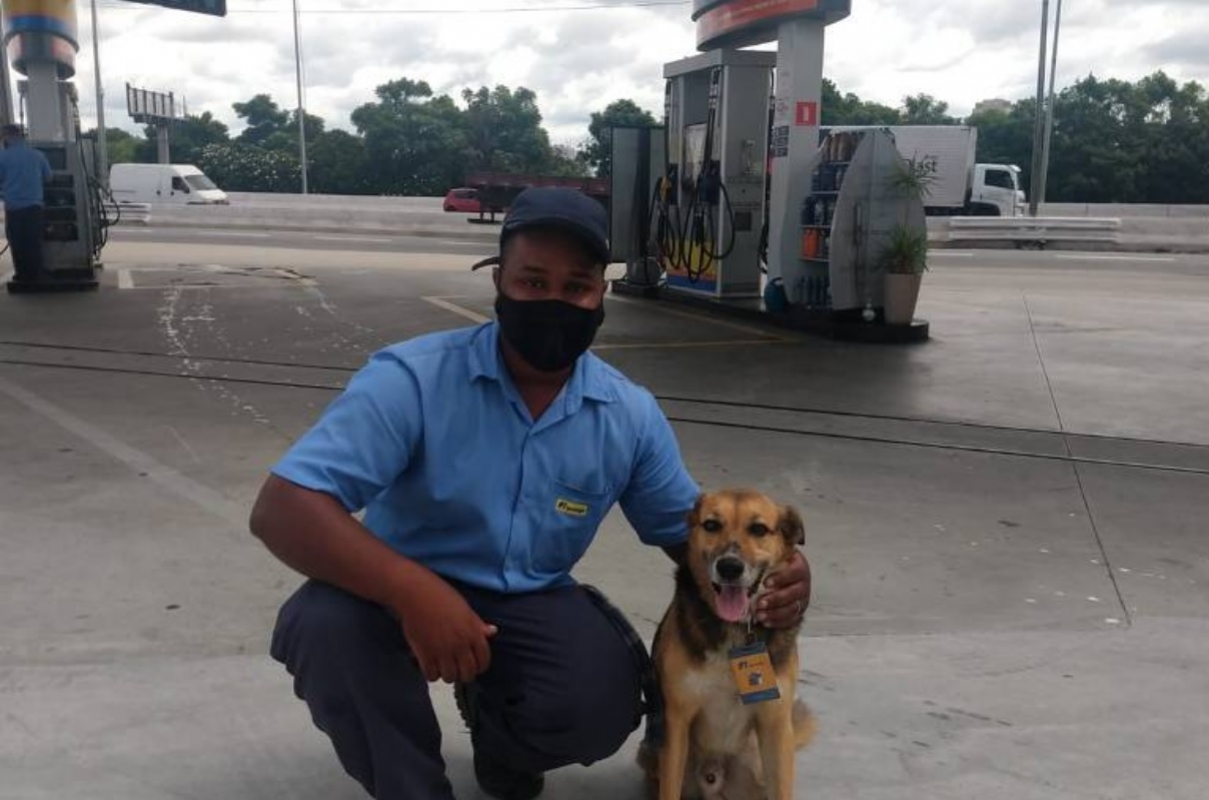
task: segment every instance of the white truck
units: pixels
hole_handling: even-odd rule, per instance
[[[176,205],[229,204],[228,196],[194,165],[163,164],[119,163],[111,166],[110,173],[110,189],[117,203],[143,203]]]
[[[933,160],[936,166],[935,179],[924,199],[926,213],[930,216],[1024,216],[1027,205],[1026,195],[1020,188],[1021,169],[1015,165],[976,163],[977,128],[963,125],[940,125],[935,126],[835,126],[820,132],[825,134],[830,131],[865,130],[883,127],[893,134],[897,146],[904,159]]]

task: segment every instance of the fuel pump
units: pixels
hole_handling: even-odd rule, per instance
[[[718,299],[758,297],[760,287],[760,235],[764,217],[767,143],[766,104],[776,55],[767,52],[720,50],[665,65],[665,129],[668,166],[655,191],[654,250],[666,275],[665,286],[669,289]]]
[[[23,0],[4,4],[6,56],[12,56],[14,70],[26,78],[18,83],[23,120],[28,119],[28,145],[43,152],[51,167],[51,178],[45,183],[42,232],[42,273],[32,280],[8,283],[9,291],[58,291],[96,288],[99,255],[110,221],[105,216],[100,184],[95,175],[93,140],[81,137],[75,87],[69,80],[75,75],[76,33],[76,5],[58,0]]]

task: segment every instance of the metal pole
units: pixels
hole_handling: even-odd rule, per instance
[[[13,112],[11,74],[6,50],[0,53],[0,124],[9,124],[14,121]],[[0,41],[3,41],[4,29],[2,16],[0,16]]]
[[[301,169],[301,193],[304,195],[308,194],[308,176],[306,146],[305,119],[305,110],[303,96],[303,89],[301,57],[298,0],[293,0],[293,15],[295,50],[298,111],[299,146]]]
[[[97,9],[96,0],[91,0],[91,20],[94,62],[94,75],[97,111],[97,141],[98,145],[97,162],[97,168],[100,185],[107,189],[109,185],[107,139],[104,112],[104,93],[101,75],[101,68],[99,51],[100,43],[98,28]]]
[[[1042,171],[1042,150],[1044,134],[1045,68],[1047,52],[1047,44],[1049,9],[1049,0],[1043,0],[1037,89],[1032,164],[1030,175],[1029,200],[1029,212],[1032,217],[1038,216],[1039,203],[1038,190],[1039,177]]]
[[[1062,0],[1057,0],[1055,13],[1054,34],[1052,58],[1049,80],[1049,90],[1046,111],[1046,119],[1042,153],[1042,164],[1037,194],[1039,203],[1045,203],[1047,186],[1055,108],[1056,75],[1062,10]]]

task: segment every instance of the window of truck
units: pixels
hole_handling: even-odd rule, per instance
[[[200,190],[214,190],[218,188],[208,177],[203,174],[186,175],[185,180],[193,189]]]
[[[985,181],[987,186],[1012,190],[1017,189],[1013,174],[1007,170],[987,170]]]

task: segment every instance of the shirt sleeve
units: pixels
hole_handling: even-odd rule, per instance
[[[271,471],[279,477],[308,489],[327,493],[337,498],[350,513],[360,510],[385,489],[406,469],[422,439],[423,424],[420,388],[412,371],[395,357],[386,353],[378,353],[354,376],[340,396],[328,407],[315,425],[297,441]]]
[[[666,547],[683,543],[688,537],[687,517],[700,494],[700,488],[690,475],[684,463],[671,425],[653,397],[647,395],[647,407],[635,465],[629,482],[619,498],[619,503],[625,516],[644,544]]]

